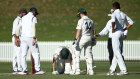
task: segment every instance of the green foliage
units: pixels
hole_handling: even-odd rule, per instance
[[[110,18],[107,15],[112,7],[112,2],[113,4],[114,0],[29,0],[0,0],[0,41],[11,41],[12,35],[11,36],[12,29],[12,25],[13,21],[16,17],[20,8],[25,8],[29,11],[30,8],[34,6],[35,7],[37,8],[39,13],[41,13],[37,16],[38,20],[37,29],[37,33],[38,41],[57,41],[72,40],[75,38],[76,28],[75,30],[77,23],[78,19],[76,16],[77,10],[80,8],[84,8],[87,10],[88,16],[94,21],[96,28],[98,34],[105,26],[107,22]],[[135,23],[133,27],[129,30],[128,40],[140,40],[140,31],[137,30],[139,30],[140,22],[139,23],[140,18],[139,13],[140,15],[140,0],[117,0],[115,1],[119,1],[121,5],[121,10],[129,16],[130,16]],[[105,40],[107,39],[107,35],[106,37],[99,38],[96,40]]]

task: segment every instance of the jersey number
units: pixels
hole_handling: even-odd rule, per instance
[[[86,28],[87,30],[91,30],[91,22],[87,23],[89,22],[85,22]]]

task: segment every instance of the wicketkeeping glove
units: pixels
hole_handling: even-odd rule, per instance
[[[92,38],[92,46],[95,46],[96,44],[96,40]]]

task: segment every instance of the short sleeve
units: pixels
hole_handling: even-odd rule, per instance
[[[33,22],[36,23],[37,23],[37,18],[35,17],[33,17]]]
[[[21,20],[16,18],[13,23],[12,35],[16,34],[16,31],[17,27]]]
[[[52,56],[55,57],[57,58],[60,54],[60,51],[63,49],[60,47],[58,47],[55,51],[54,55]]]
[[[82,21],[81,18],[78,22],[76,29],[82,29]]]

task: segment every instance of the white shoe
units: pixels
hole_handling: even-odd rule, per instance
[[[45,74],[45,72],[41,70],[37,71],[34,73],[37,75]]]
[[[18,74],[18,71],[13,71],[12,75],[13,74],[14,75]]]
[[[94,75],[94,71],[92,70],[88,70],[87,73],[89,75]]]
[[[129,73],[126,71],[119,71],[121,72],[116,74],[118,75],[127,75]]]
[[[114,71],[110,71],[106,74],[109,75],[115,75],[118,74]]]
[[[80,75],[80,69],[76,69],[75,75]]]
[[[26,71],[22,71],[17,73],[20,75],[28,75],[28,72]]]
[[[75,71],[73,69],[70,73],[70,75],[75,75]]]

